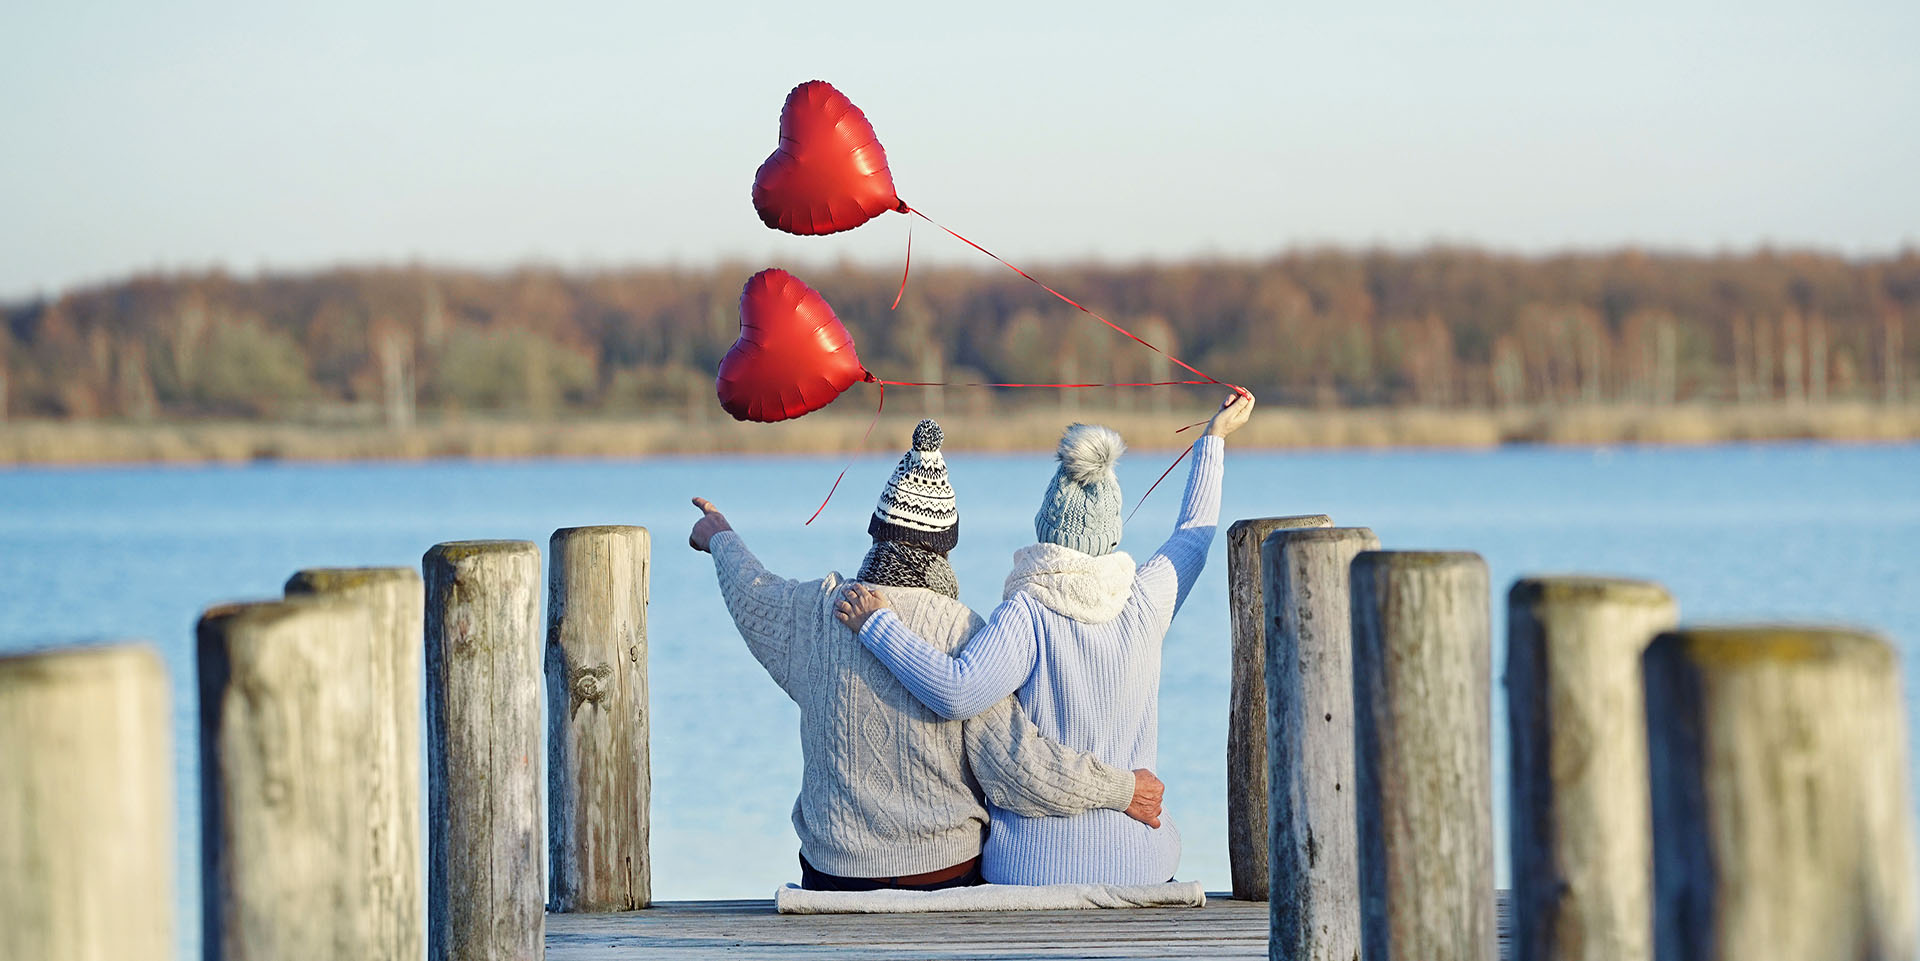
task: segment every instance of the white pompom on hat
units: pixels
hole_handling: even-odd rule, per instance
[[[1122,533],[1121,493],[1114,466],[1126,447],[1119,433],[1101,425],[1073,424],[1065,430],[1056,453],[1059,464],[1035,519],[1036,536],[1041,542],[1053,543],[1097,557],[1117,549]]]

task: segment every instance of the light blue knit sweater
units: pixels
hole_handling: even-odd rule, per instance
[[[927,645],[887,609],[874,614],[862,629],[861,640],[921,702],[947,718],[969,717],[1014,691],[1033,722],[1048,737],[1122,769],[1157,768],[1157,712],[1162,642],[1173,618],[1202,570],[1217,526],[1223,468],[1223,443],[1218,437],[1203,437],[1194,447],[1194,460],[1174,533],[1134,574],[1131,591],[1117,617],[1091,624],[1065,616],[1026,591],[1011,592],[957,656]],[[1181,840],[1170,816],[1163,814],[1161,827],[1153,830],[1115,810],[1096,810],[1071,817],[1025,817],[991,806],[991,826],[983,857],[986,880],[996,883],[1159,883],[1175,876]]]

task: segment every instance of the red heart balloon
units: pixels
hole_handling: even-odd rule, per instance
[[[752,202],[766,226],[800,235],[828,234],[851,229],[888,210],[906,210],[896,194],[884,150],[864,113],[829,83],[815,79],[791,90],[780,115],[780,144],[757,171],[752,192]]]
[[[783,269],[770,268],[753,275],[744,286],[740,298],[740,335],[720,363],[716,387],[721,406],[737,420],[772,422],[798,417],[827,405],[854,383],[872,379],[858,359],[851,336],[819,293]]]

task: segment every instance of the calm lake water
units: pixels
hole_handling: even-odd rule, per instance
[[[197,944],[197,759],[191,629],[200,610],[216,601],[277,596],[287,575],[303,566],[414,565],[434,542],[476,538],[545,539],[558,526],[637,523],[655,531],[651,641],[654,895],[660,899],[762,897],[797,874],[788,812],[800,777],[795,710],[748,654],[727,620],[707,557],[684,546],[696,493],[714,499],[771,569],[797,578],[856,569],[866,544],[865,521],[897,454],[857,459],[827,511],[810,527],[802,525],[845,462],[841,458],[709,459],[0,471],[0,651],[95,639],[146,638],[158,643],[173,674],[183,944]],[[1372,526],[1388,549],[1471,549],[1485,556],[1493,573],[1496,676],[1504,659],[1504,590],[1520,574],[1567,571],[1649,577],[1668,585],[1688,622],[1786,619],[1864,625],[1890,636],[1901,650],[1911,697],[1920,627],[1920,445],[1861,447],[1791,445],[1700,448],[1268,453],[1229,453],[1222,529],[1235,518],[1325,512],[1341,524]],[[1226,889],[1224,762],[1228,644],[1222,536],[1204,576],[1165,643],[1160,770],[1187,843],[1179,877]],[[995,603],[1011,552],[1032,539],[1031,517],[1052,466],[1046,457],[957,454],[949,460],[961,507],[963,539],[954,557],[966,601],[984,613]],[[1129,523],[1122,548],[1144,559],[1169,529],[1186,469],[1182,466]],[[1131,503],[1163,469],[1170,454],[1136,452],[1123,460],[1121,477]],[[1504,795],[1504,740],[1495,752],[1497,794]],[[1496,733],[1504,727],[1503,698],[1496,696]]]

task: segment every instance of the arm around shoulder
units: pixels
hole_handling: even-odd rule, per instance
[[[858,631],[859,639],[920,702],[943,717],[956,720],[972,717],[1015,691],[1031,672],[1037,652],[1036,626],[1017,596],[997,608],[985,627],[971,638],[956,656],[945,653],[918,636],[892,610],[878,610]]]
[[[983,790],[993,805],[1023,816],[1069,816],[1097,809],[1125,810],[1134,802],[1136,775],[1103,762],[1090,753],[1070,749],[1042,735],[1012,696],[1006,698],[965,722],[964,737],[968,759]]]

